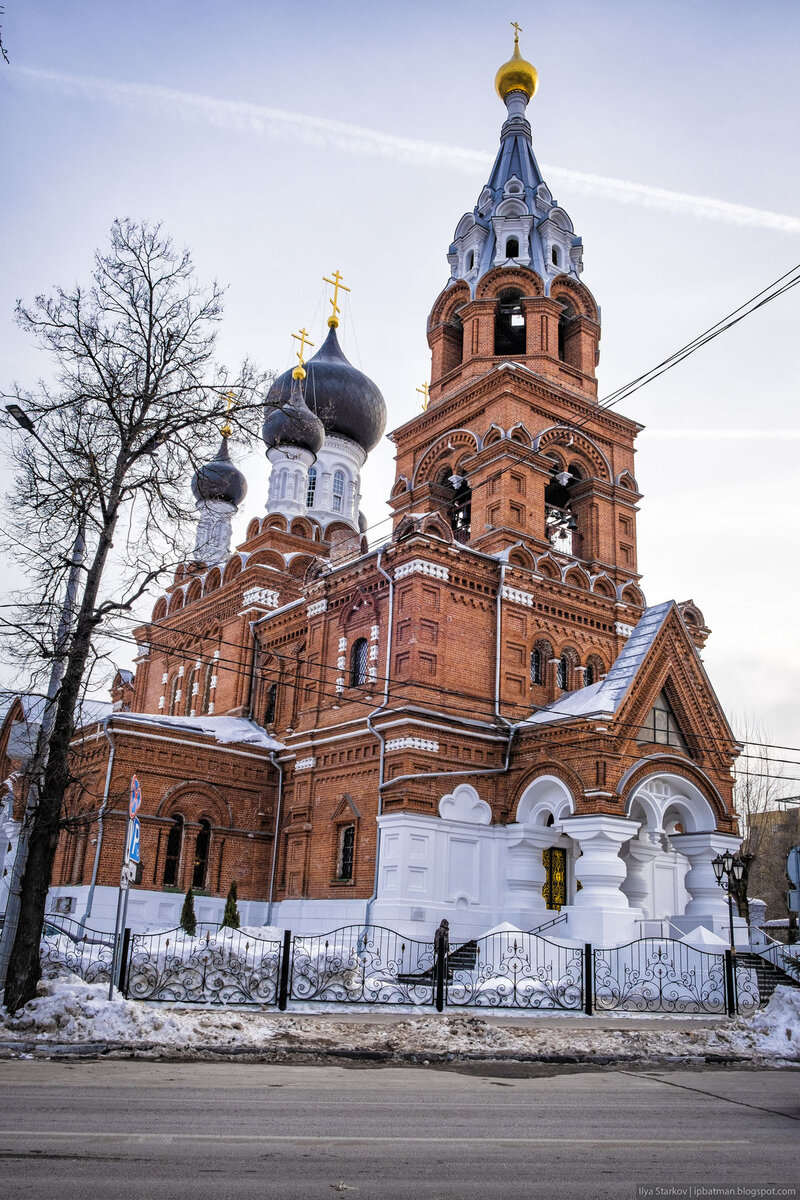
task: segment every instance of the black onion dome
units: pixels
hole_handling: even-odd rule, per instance
[[[358,526],[360,534],[366,533],[369,527],[368,524],[368,519],[363,510],[360,510],[358,516]]]
[[[368,453],[379,443],[384,431],[387,417],[385,401],[378,387],[364,374],[349,363],[340,347],[335,328],[331,327],[327,338],[317,353],[304,364],[307,374],[305,393],[307,405],[319,416],[327,433],[344,437],[356,442]],[[267,404],[281,404],[291,394],[292,372],[288,370],[276,380],[267,396]]]
[[[285,446],[309,450],[316,457],[324,442],[325,430],[322,423],[306,404],[298,381],[292,378],[292,372],[287,372],[290,388],[284,393],[277,390],[283,376],[271,387],[266,399],[266,415],[262,430],[262,437],[268,449]]]
[[[237,469],[230,459],[227,436],[223,436],[219,449],[215,458],[197,470],[191,481],[191,489],[197,501],[223,501],[239,507],[247,493],[247,482],[242,472]]]

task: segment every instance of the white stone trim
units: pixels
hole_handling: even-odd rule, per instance
[[[501,592],[501,598],[533,609],[535,602],[534,594],[504,585]]]
[[[243,595],[243,602],[246,607],[257,607],[274,608],[278,607],[279,601],[279,593],[274,590],[261,587],[253,587],[245,591]]]
[[[296,771],[311,769],[315,766],[316,760],[314,757],[310,757],[298,760],[296,760],[294,770]]]
[[[387,740],[386,745],[386,752],[390,751],[406,749],[417,749],[435,753],[439,751],[439,745],[438,741],[414,737],[404,737]]]
[[[308,618],[324,613],[327,610],[328,602],[326,597],[309,605],[306,610]]]
[[[347,637],[340,637],[338,644],[338,650],[340,654],[347,649]]]
[[[628,638],[633,634],[635,626],[623,622],[617,621],[614,627],[615,631],[618,636]]]
[[[370,641],[377,641],[379,638],[379,624],[373,624],[370,629]]]
[[[425,575],[445,581],[449,581],[449,569],[445,566],[422,559],[415,559],[396,568],[394,574],[395,580],[399,580],[416,573]]]

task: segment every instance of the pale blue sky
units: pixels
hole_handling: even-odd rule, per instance
[[[540,70],[540,90],[529,109],[539,163],[786,215],[796,220],[788,231],[768,217],[740,225],[720,210],[704,219],[692,201],[676,201],[673,209],[623,202],[547,169],[544,174],[584,240],[585,281],[602,306],[601,396],[636,376],[800,260],[797,135],[800,77],[796,64],[799,6],[775,2],[542,2],[305,3],[187,0],[6,0],[4,31],[12,66],[0,70],[4,218],[0,232],[0,349],[3,383],[32,380],[45,366],[11,321],[14,300],[87,275],[92,251],[118,215],[163,219],[177,241],[192,247],[200,274],[229,284],[223,351],[232,360],[245,353],[281,370],[290,362],[290,332],[302,323],[322,333],[321,276],[338,266],[353,290],[343,333],[347,352],[384,390],[393,428],[415,412],[417,386],[427,377],[426,314],[448,275],[446,250],[460,215],[474,204],[488,168],[436,153],[301,123],[287,134],[287,120],[163,95],[161,88],[346,123],[384,134],[492,156],[505,112],[492,87],[495,69],[511,53],[510,19],[523,25],[522,50]],[[796,680],[800,662],[795,600],[800,582],[798,543],[796,334],[800,301],[798,288],[624,403],[623,411],[649,427],[640,440],[637,474],[645,495],[639,521],[640,563],[649,600],[695,598],[714,631],[704,657],[728,711],[750,709],[765,721],[775,741],[797,743]],[[365,509],[377,523],[393,470],[391,444],[385,441],[365,471]],[[265,459],[253,455],[246,466],[250,484],[246,516],[263,509],[266,493]],[[85,80],[142,86],[126,93]]]

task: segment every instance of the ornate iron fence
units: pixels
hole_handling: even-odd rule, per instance
[[[125,995],[135,999],[223,1005],[269,1005],[277,1003],[282,951],[281,942],[260,937],[250,932],[212,926],[199,926],[196,935],[192,937],[179,928],[159,933],[132,934],[127,965],[123,967],[123,990]]]
[[[451,1006],[532,1009],[563,1009],[580,1010],[583,1005],[583,955],[580,949],[560,946],[536,934],[497,932],[470,943],[475,949],[473,963],[458,964],[458,950],[449,954],[446,987],[446,1003]]]
[[[41,956],[42,978],[51,979],[67,970],[90,983],[108,983],[111,975],[115,944],[113,933],[106,933],[83,926],[79,922],[58,916],[49,915],[45,920],[41,938]]]
[[[644,938],[620,947],[608,949],[594,949],[592,953],[594,1007],[603,1010],[620,1009],[639,1012],[686,1013],[722,1013],[729,1011],[731,1003],[726,975],[726,959],[724,954],[702,951],[674,939]]]
[[[434,944],[403,937],[395,931],[383,927],[350,925],[323,935],[295,937],[292,942],[290,976],[288,994],[291,1000],[364,1004],[430,1005],[435,1000]]]

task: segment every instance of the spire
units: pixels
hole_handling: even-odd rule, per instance
[[[582,244],[567,213],[558,206],[544,180],[533,151],[531,127],[525,115],[528,104],[538,89],[538,74],[535,68],[521,56],[519,49],[519,26],[512,22],[515,32],[514,51],[511,58],[499,68],[495,80],[496,89],[509,113],[501,129],[500,147],[488,180],[473,211],[464,215],[458,225],[448,255],[452,282],[462,279],[469,283],[473,296],[479,279],[495,266],[530,267],[543,277],[547,292],[553,278],[564,273],[577,279],[582,269]]]

